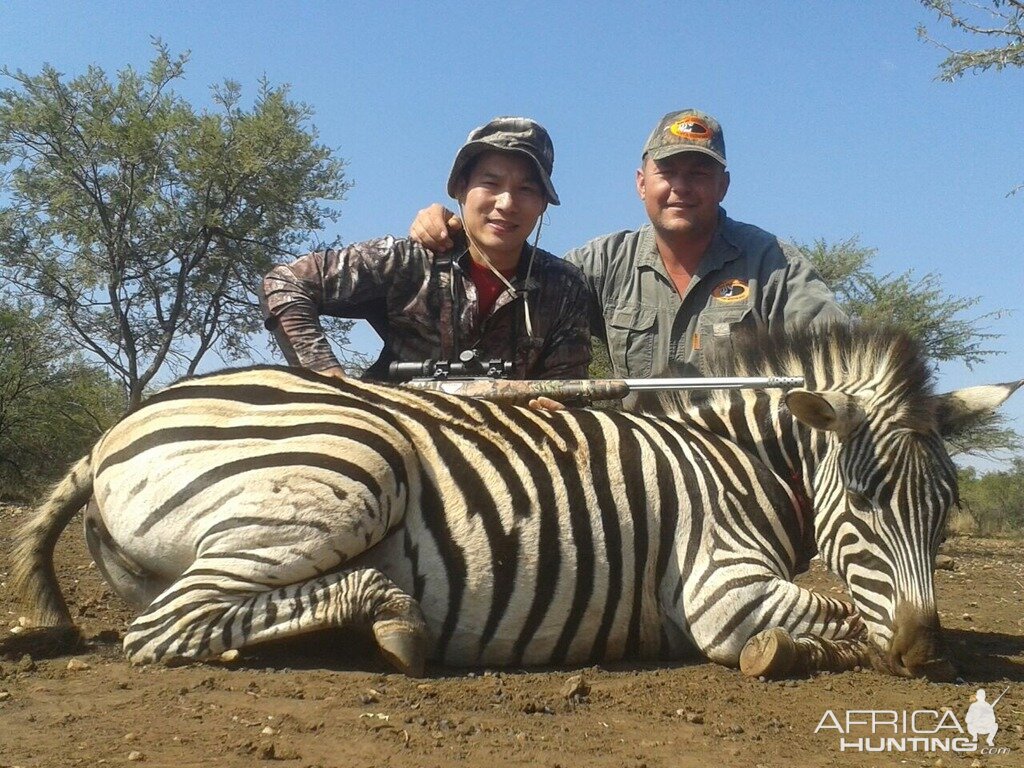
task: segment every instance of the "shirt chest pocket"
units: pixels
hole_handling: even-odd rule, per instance
[[[707,375],[713,373],[708,368],[704,353],[712,344],[717,348],[731,347],[733,335],[743,327],[752,326],[755,321],[751,305],[745,302],[732,305],[713,302],[699,316],[697,326],[698,342],[695,346],[701,350],[699,365],[702,374]]]
[[[618,374],[633,377],[650,377],[653,373],[654,348],[657,329],[657,311],[645,308],[628,307],[616,309],[607,319],[607,331],[609,354]]]

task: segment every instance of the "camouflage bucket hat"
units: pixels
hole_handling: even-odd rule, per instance
[[[497,117],[486,124],[473,130],[456,156],[447,183],[447,193],[453,198],[457,198],[457,182],[468,162],[484,152],[493,150],[523,154],[531,159],[536,168],[547,198],[552,205],[559,205],[559,200],[551,181],[554,154],[553,145],[549,135],[543,127],[531,119],[520,117]]]
[[[650,156],[652,160],[658,161],[683,152],[699,152],[711,156],[724,166],[726,165],[726,155],[724,137],[721,126],[714,117],[694,109],[687,109],[665,115],[648,138],[644,146],[642,157]]]

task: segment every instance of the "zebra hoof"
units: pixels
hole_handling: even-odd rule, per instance
[[[797,656],[796,644],[784,628],[774,628],[761,632],[748,640],[741,652],[739,662],[741,672],[746,676],[776,678],[783,677],[791,671],[795,664]]]
[[[427,651],[427,638],[424,628],[399,620],[379,621],[373,625],[373,632],[382,655],[389,664],[398,671],[410,677],[423,677]]]

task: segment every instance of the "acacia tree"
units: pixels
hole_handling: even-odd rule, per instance
[[[981,73],[992,69],[1000,71],[1008,67],[1024,68],[1024,0],[920,0],[925,7],[937,13],[939,19],[948,23],[954,31],[954,37],[963,45],[957,45],[936,39],[924,25],[919,25],[917,31],[920,38],[944,50],[948,55],[939,65],[939,79],[949,82],[955,81],[968,72]],[[1023,183],[1011,189],[1010,194],[1015,194],[1024,188]],[[982,44],[976,48],[969,46],[972,42]]]
[[[935,39],[924,25],[918,25],[918,36],[942,49],[949,55],[940,64],[940,80],[955,81],[968,71],[979,73],[992,69],[998,71],[1008,67],[1024,67],[1024,0],[983,0],[967,2],[959,0],[921,0],[923,5],[937,14],[940,20],[947,22],[953,30],[982,43],[980,48],[960,47]]]
[[[870,269],[876,249],[861,246],[856,236],[836,243],[829,243],[821,239],[809,244],[798,244],[798,248],[814,265],[835,294],[838,302],[850,316],[864,321],[891,323],[903,328],[922,344],[930,359],[936,362],[963,361],[969,368],[1000,352],[987,347],[998,335],[985,330],[985,323],[1001,316],[1002,312],[996,311],[969,318],[963,316],[979,303],[978,297],[958,297],[944,292],[939,275],[930,272],[918,277],[911,269],[899,274],[876,274]]]
[[[129,406],[139,403],[146,387],[163,370],[191,374],[211,349],[230,360],[246,355],[249,336],[263,327],[255,291],[276,255],[293,252],[339,213],[324,201],[340,201],[348,188],[343,163],[318,141],[310,107],[290,100],[287,88],[261,82],[252,108],[242,108],[240,85],[229,80],[212,89],[213,109],[199,111],[171,88],[182,75],[189,55],[173,56],[156,40],[156,55],[145,75],[126,67],[113,81],[97,66],[70,80],[48,65],[37,75],[0,70],[14,85],[0,91],[0,198],[11,202],[0,208],[0,268],[11,285],[40,301],[70,339],[103,362],[127,389]]]

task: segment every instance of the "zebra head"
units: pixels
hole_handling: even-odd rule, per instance
[[[943,654],[934,590],[933,565],[951,506],[958,503],[956,470],[947,452],[944,439],[978,418],[988,415],[1023,383],[972,388],[935,396],[899,377],[908,371],[904,365],[875,367],[873,376],[843,390],[792,390],[785,401],[794,418],[822,439],[813,481],[817,546],[829,568],[844,579],[870,637],[880,652],[879,666],[896,674],[950,680],[954,670]]]

